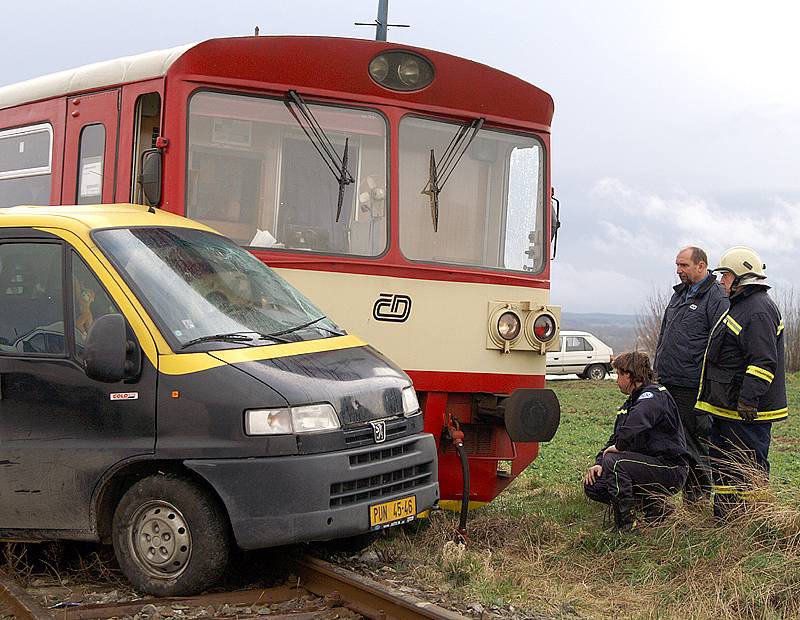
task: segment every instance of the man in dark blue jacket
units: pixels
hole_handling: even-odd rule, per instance
[[[711,478],[708,461],[708,437],[711,427],[710,414],[695,409],[704,351],[711,330],[719,318],[728,308],[728,299],[713,274],[709,273],[706,253],[698,247],[690,246],[681,250],[677,255],[675,263],[681,283],[674,287],[674,292],[665,311],[657,346],[654,367],[661,383],[671,394],[677,405],[686,435],[687,448],[690,455],[688,476],[684,490],[684,500],[693,503],[709,495],[711,488]]]
[[[730,307],[713,328],[707,346],[696,408],[712,414],[711,459],[714,476],[714,513],[717,518],[726,517],[732,509],[741,507],[746,499],[754,492],[758,477],[765,478],[769,475],[768,453],[770,444],[772,423],[788,417],[784,359],[784,323],[779,310],[769,295],[764,264],[753,249],[737,245],[723,253],[716,271],[722,272],[722,284],[730,296]]]
[[[603,449],[598,452],[594,465],[587,470],[583,480],[585,493],[591,499],[613,505],[615,515],[615,528],[623,534],[635,529],[634,509],[638,499],[642,501],[646,518],[656,522],[666,513],[666,497],[677,492],[685,483],[687,472],[687,452],[683,429],[675,402],[665,388],[657,384],[647,354],[640,352],[626,352],[616,357],[612,364],[617,373],[617,386],[628,398],[618,412],[613,432]]]

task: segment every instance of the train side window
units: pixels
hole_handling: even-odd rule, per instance
[[[82,127],[79,146],[79,159],[77,193],[77,204],[100,204],[102,200],[103,172],[106,131],[102,124],[93,124]]]
[[[30,126],[0,131],[0,208],[21,204],[46,205],[50,203],[53,131],[49,124],[39,124]]]
[[[119,313],[118,309],[94,274],[77,254],[73,250],[71,254],[72,278],[73,312],[74,323],[75,327],[76,355],[79,359],[83,358],[85,340],[89,330],[94,321],[107,314]]]
[[[63,289],[62,248],[61,243],[5,243],[0,246],[0,353],[15,354],[47,354],[61,356],[65,355]]]
[[[141,95],[137,99],[134,118],[134,132],[132,170],[131,183],[131,201],[135,203],[142,203],[137,181],[140,170],[142,152],[147,149],[155,147],[156,138],[160,135],[161,98],[159,93],[153,92]]]

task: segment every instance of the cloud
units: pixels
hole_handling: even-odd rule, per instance
[[[778,197],[764,197],[759,204],[752,204],[745,207],[719,203],[711,199],[679,192],[667,197],[633,189],[618,179],[604,178],[596,182],[590,192],[594,211],[617,216],[613,220],[601,219],[596,231],[605,233],[591,240],[595,247],[622,240],[629,245],[633,256],[643,249],[641,241],[645,241],[650,248],[672,253],[681,246],[689,243],[702,246],[711,254],[717,255],[732,245],[747,245],[766,255],[772,255],[780,262],[793,258],[800,246],[800,205]]]
[[[640,190],[618,178],[606,177],[596,181],[589,192],[589,206],[572,234],[568,227],[563,230],[563,250],[553,265],[552,299],[567,311],[637,313],[655,289],[664,289],[677,282],[674,264],[676,252],[685,245],[697,245],[707,250],[712,267],[724,250],[735,245],[746,245],[754,248],[768,266],[769,279],[781,288],[791,286],[800,289],[800,277],[795,268],[797,251],[800,247],[800,203],[777,196],[755,197],[744,203],[741,195],[724,201],[676,190],[667,195]]]

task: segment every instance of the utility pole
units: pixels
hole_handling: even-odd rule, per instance
[[[375,39],[378,41],[387,41],[388,27],[410,27],[409,25],[403,24],[388,24],[388,0],[379,0],[377,17],[374,23],[364,23],[356,22],[355,25],[366,26],[374,26],[376,29],[376,34]]]

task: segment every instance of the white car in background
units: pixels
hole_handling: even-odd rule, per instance
[[[546,352],[546,374],[553,375],[576,374],[580,377],[586,379],[601,380],[612,371],[611,362],[613,358],[613,349],[590,333],[581,331],[560,331],[560,350]]]

